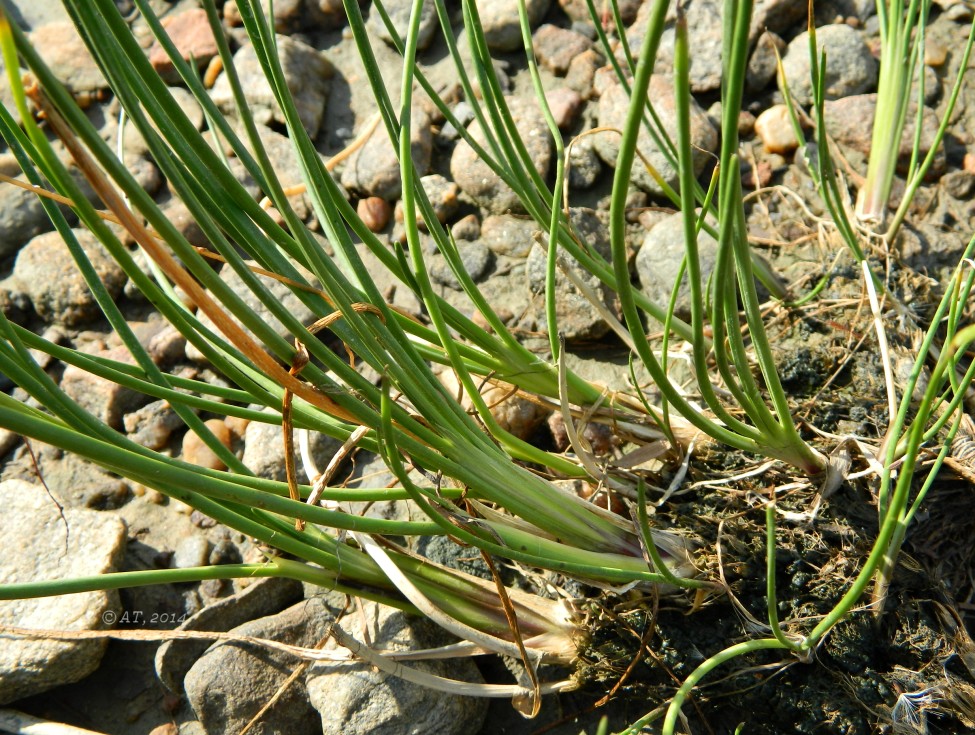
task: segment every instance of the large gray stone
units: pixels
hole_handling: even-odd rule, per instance
[[[691,51],[690,82],[692,92],[697,93],[711,92],[720,88],[722,73],[722,55],[723,3],[718,0],[690,0],[682,4],[687,19],[689,47]],[[671,17],[662,35],[654,71],[658,73],[671,72],[676,38],[674,19],[676,15],[672,5],[670,13]],[[642,42],[642,33],[646,24],[636,23],[629,34],[637,49]],[[640,17],[645,19],[650,15],[643,9]],[[652,6],[646,3],[643,8],[648,9]]]
[[[383,5],[401,42],[405,42],[411,20],[412,0],[386,0]],[[435,5],[431,2],[425,2],[421,8],[421,17],[418,38],[418,49],[423,50],[429,47],[439,26]],[[393,46],[393,38],[377,11],[373,8],[367,22],[367,26],[371,33]]]
[[[392,202],[401,196],[401,173],[397,152],[384,128],[380,126],[363,146],[349,161],[342,175],[342,185],[365,196],[376,196]],[[411,154],[417,177],[426,176],[430,166],[433,141],[429,117],[421,108],[415,107],[412,112],[411,135]]]
[[[597,339],[609,332],[609,326],[586,297],[575,286],[561,269],[557,269],[555,281],[556,316],[559,330],[568,342]],[[580,240],[608,261],[611,256],[608,230],[592,209],[574,207],[571,211],[571,220]],[[526,273],[530,290],[534,294],[544,294],[547,256],[547,249],[536,242],[529,254],[526,265]],[[574,258],[565,255],[568,264],[589,288],[612,311],[615,307],[615,294],[594,275],[587,273]]]
[[[480,731],[486,711],[486,700],[445,694],[378,671],[368,664],[354,662],[350,663],[315,663],[308,670],[305,683],[311,703],[321,716],[322,735],[418,735],[423,732],[441,735],[464,735]],[[446,642],[443,632],[427,620],[409,617],[400,611],[366,602],[363,616],[351,615],[341,620],[341,625],[360,641],[364,641],[361,618],[365,617],[369,627],[369,638],[374,649],[391,650],[408,650],[438,646]],[[408,662],[410,667],[447,678],[478,683],[483,681],[472,660],[465,658],[439,661]]]
[[[510,211],[521,212],[523,208],[517,195],[482,159],[466,141],[461,141],[456,146],[450,161],[451,176],[464,192],[484,208],[493,213],[500,214]],[[506,101],[518,132],[525,145],[535,169],[543,178],[547,176],[552,156],[551,136],[544,117],[533,98],[507,97]],[[485,136],[476,120],[468,128],[474,140],[483,146],[485,142]]]
[[[77,326],[96,318],[100,314],[100,310],[66,244],[58,232],[50,232],[35,237],[19,252],[12,272],[25,286],[36,311],[45,321],[71,327]],[[120,294],[126,279],[124,271],[92,234],[86,230],[74,230],[75,236],[111,297],[115,298]]]
[[[317,134],[323,117],[328,90],[328,81],[332,74],[332,67],[322,54],[312,47],[288,36],[278,35],[277,40],[280,61],[287,86],[294,98],[300,120],[309,135],[313,137]],[[234,56],[234,64],[239,75],[244,94],[256,121],[266,125],[273,122],[281,124],[285,122],[252,45],[248,44],[241,47]],[[236,110],[229,82],[223,73],[218,79],[212,91],[212,98],[221,110],[230,115],[236,115]]]
[[[116,515],[66,507],[62,513],[42,486],[19,480],[0,482],[0,504],[3,508],[4,553],[0,561],[0,584],[63,579],[109,573],[117,570],[125,549],[125,525]],[[104,652],[107,640],[66,641],[25,638],[5,638],[0,648],[0,705],[82,679],[97,668]],[[0,624],[27,628],[78,631],[103,629],[120,607],[116,591],[97,591],[70,595],[7,601],[0,601]]]
[[[178,629],[193,631],[226,631],[252,620],[280,612],[285,606],[293,604],[301,598],[302,586],[298,581],[281,578],[267,578],[258,580],[238,593],[208,605],[187,619]],[[160,681],[173,693],[182,693],[184,677],[209,646],[207,642],[194,640],[170,640],[160,645],[155,655],[155,668]]]
[[[258,476],[281,481],[286,479],[285,457],[282,426],[253,421],[248,424],[244,437],[245,444],[243,462]],[[311,452],[319,471],[323,471],[342,444],[340,441],[316,432],[310,432],[309,441]],[[299,483],[309,482],[304,470],[298,446],[298,430],[295,430],[295,463]]]
[[[718,141],[717,134],[703,109],[692,99],[691,104],[691,130],[692,156],[695,174],[700,174],[711,155],[716,150]],[[677,121],[673,85],[669,78],[656,74],[651,77],[649,88],[649,97],[664,129],[671,139],[676,139]],[[598,107],[598,125],[621,130],[624,126],[630,102],[625,89],[619,83],[612,83],[600,96]],[[663,152],[655,143],[645,128],[641,127],[637,143],[638,148],[665,182],[675,188],[678,178],[676,166],[671,164]],[[615,169],[621,137],[619,133],[606,131],[592,136],[595,148],[601,159]],[[634,161],[632,169],[632,182],[651,195],[664,196],[663,191],[649,172],[641,159],[637,157]]]
[[[278,691],[299,663],[297,659],[279,652],[236,644],[218,643],[207,650],[186,675],[184,682],[187,699],[208,735],[220,735],[239,732]],[[278,614],[261,618],[234,628],[233,633],[307,647],[312,647],[327,635],[331,621],[344,606],[344,596],[333,595],[326,598],[318,597],[300,602]],[[315,711],[309,703],[304,684],[300,679],[290,685],[275,706],[265,713],[251,731],[255,735],[286,733],[290,735],[320,735],[321,731]]]
[[[821,54],[825,50],[827,58],[824,95],[826,100],[833,100],[870,91],[877,83],[878,65],[865,41],[856,30],[845,24],[835,24],[821,27],[816,30],[817,51]],[[810,78],[810,53],[808,32],[802,32],[789,43],[782,60],[783,72],[791,93],[800,105],[809,105],[812,101],[812,88]]]
[[[635,265],[643,292],[660,307],[665,308],[669,302],[686,249],[681,213],[668,216],[659,222],[647,232],[643,244],[636,257]],[[702,283],[704,288],[713,268],[717,252],[717,241],[703,230],[698,234],[698,246]],[[678,291],[675,314],[685,320],[690,317],[691,301],[689,283],[685,274]]]
[[[518,0],[491,0],[491,2],[480,3],[477,8],[487,44],[491,51],[502,52],[513,51],[522,48],[522,39],[519,19]],[[526,0],[526,8],[530,26],[534,27],[542,20],[549,8],[550,0]]]

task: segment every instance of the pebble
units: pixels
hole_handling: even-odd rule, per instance
[[[181,539],[176,545],[172,560],[172,567],[180,569],[185,569],[204,566],[209,562],[210,544],[206,537],[198,534],[191,534]]]
[[[705,94],[720,89],[722,77],[723,2],[719,0],[696,0],[685,5],[685,16],[687,20],[689,49],[692,55],[689,77],[691,91],[696,94]],[[656,73],[672,74],[676,33],[671,23],[662,35],[656,63],[654,69]],[[627,34],[635,55],[641,46],[649,13],[641,11],[638,22],[633,24]]]
[[[36,52],[42,57],[53,73],[74,96],[106,89],[107,81],[72,23],[68,21],[48,23],[38,27],[29,34],[30,41]]]
[[[27,321],[32,308],[29,295],[26,289],[26,285],[18,278],[11,275],[4,279],[0,280],[0,309],[6,318],[15,323],[24,326]]]
[[[486,699],[445,694],[376,670],[365,662],[339,664],[320,662],[309,667],[305,682],[310,702],[320,715],[319,734],[324,735],[413,735],[417,733],[436,733],[440,735],[465,735],[481,731],[487,710]],[[438,646],[447,642],[443,632],[429,621],[369,602],[363,602],[363,615],[347,615],[340,624],[360,641],[364,639],[363,624],[368,625],[372,647],[385,650],[412,650]],[[410,662],[412,668],[455,680],[479,682],[483,680],[471,658],[448,659]],[[331,640],[326,647],[336,645]]]
[[[166,88],[181,111],[187,116],[193,126],[198,130],[202,129],[205,120],[202,108],[190,91],[177,85]],[[127,156],[144,158],[150,155],[148,147],[143,136],[131,120],[127,118],[127,123],[125,127],[124,149]]]
[[[586,0],[558,0],[563,11],[572,21],[592,25],[592,20]],[[633,22],[642,3],[642,0],[619,0],[617,4],[624,25],[628,26]],[[598,11],[602,9],[602,5],[596,2],[595,6]],[[613,23],[611,15],[608,19],[609,24]],[[604,27],[608,24],[605,18],[603,22]]]
[[[835,24],[821,27],[816,30],[817,48],[820,53],[825,49],[828,59],[825,78],[825,99],[834,100],[867,92],[877,84],[878,64],[859,32],[845,24]],[[782,61],[784,75],[791,93],[799,105],[809,105],[813,99],[810,78],[809,42],[808,32],[803,32],[794,38],[788,45]]]
[[[584,102],[579,92],[569,87],[558,87],[546,92],[545,96],[556,125],[561,131],[572,127],[578,118]]]
[[[202,467],[215,470],[226,470],[226,465],[203,441],[192,429],[185,434],[182,446],[182,458],[187,462]],[[225,447],[230,448],[231,444],[231,433],[222,419],[213,418],[206,421],[205,425]]]
[[[533,48],[539,63],[554,74],[558,76],[565,76],[573,59],[591,48],[592,44],[590,39],[572,30],[565,29],[547,23],[540,26],[533,35]]]
[[[489,215],[481,222],[481,238],[491,251],[498,255],[502,255],[517,258],[525,258],[531,250],[536,233],[540,232],[538,225],[534,220],[528,218],[509,215]]]
[[[186,698],[206,732],[211,734],[240,732],[257,711],[276,694],[295,667],[295,659],[282,653],[232,644],[218,643],[205,651],[185,674],[184,683]],[[330,625],[344,605],[344,597],[337,595],[327,603],[321,598],[300,602],[279,613],[236,625],[230,631],[236,634],[268,639],[290,644],[311,647],[327,636]],[[278,702],[261,717],[259,732],[295,735],[321,735],[322,729],[318,714],[309,702],[304,683],[300,679],[285,689]]]
[[[71,364],[65,368],[60,384],[61,389],[84,409],[113,428],[122,430],[124,416],[151,401],[151,397],[92,374]],[[85,349],[96,356],[113,360],[134,366],[134,359],[125,347],[106,348],[95,345]]]
[[[472,280],[476,283],[480,281],[488,270],[492,262],[492,254],[488,247],[479,241],[461,241],[457,243],[463,267]],[[435,282],[458,291],[462,290],[461,283],[445,262],[431,267],[430,273],[431,279]]]
[[[523,48],[519,15],[519,0],[492,0],[492,2],[481,4],[478,8],[481,24],[488,47],[491,51],[500,52],[514,51]],[[530,26],[536,27],[548,11],[550,0],[526,0],[525,4]]]
[[[146,489],[145,494],[146,503],[147,502],[154,505],[164,505],[167,497],[162,493],[153,489]]]
[[[211,565],[237,564],[242,562],[242,556],[237,546],[228,538],[221,538],[213,547],[209,554],[207,563]]]
[[[784,52],[786,44],[780,37],[769,30],[760,35],[753,50],[746,69],[746,87],[752,94],[761,92],[775,80],[777,71],[778,55]]]
[[[389,203],[385,199],[378,197],[373,196],[360,199],[357,205],[357,214],[369,230],[375,233],[382,232],[386,227],[392,214],[392,209]]]
[[[808,5],[792,0],[759,0],[754,5],[750,31],[750,43],[754,43],[763,32],[770,31],[781,36],[790,35],[795,32],[797,24],[806,25],[808,14]]]
[[[769,185],[774,174],[774,167],[768,160],[760,160],[753,165],[750,163],[743,163],[740,165],[742,186],[746,189],[754,189],[763,188]]]
[[[599,177],[603,168],[599,157],[595,150],[594,143],[591,136],[587,136],[576,141],[569,150],[568,165],[568,178],[570,186],[575,189],[587,189],[595,184]]]
[[[328,84],[334,70],[326,58],[312,47],[288,36],[277,36],[277,43],[279,56],[286,84],[294,97],[299,117],[305,129],[313,139],[318,133],[323,116],[328,93]],[[283,125],[285,122],[252,45],[247,43],[235,53],[233,60],[247,101],[256,122],[265,125],[273,123]],[[211,92],[212,100],[228,116],[236,116],[236,107],[226,73],[220,75]]]
[[[383,5],[398,35],[401,42],[405,42],[410,25],[413,4],[412,0],[386,0]],[[422,3],[419,30],[417,40],[418,49],[422,51],[429,47],[439,26],[439,23],[434,3]],[[393,39],[379,13],[373,9],[368,18],[367,27],[373,36],[378,37],[393,47]]]
[[[317,15],[315,7],[316,3],[303,0],[274,0],[274,10],[275,32],[283,34],[290,34],[298,31],[306,25],[306,21]],[[224,21],[231,27],[243,26],[243,21],[236,0],[228,0],[224,8]],[[261,0],[261,6],[265,15],[269,15],[270,0]]]
[[[0,186],[0,257],[6,257],[15,254],[21,246],[32,238],[52,229],[52,225],[42,206],[40,198],[29,191],[17,186],[7,184]],[[20,181],[26,181],[25,177],[15,177]]]
[[[694,172],[699,175],[717,147],[717,133],[711,124],[704,110],[692,99],[691,104],[691,137]],[[664,129],[674,140],[676,137],[676,115],[673,85],[668,78],[654,73],[650,80],[649,95]],[[629,104],[629,96],[621,85],[614,83],[600,96],[598,107],[598,125],[619,129],[624,127]],[[678,173],[675,166],[671,165],[646,131],[642,127],[637,142],[638,147],[658,172],[663,180],[671,186],[677,186]],[[615,168],[621,136],[614,132],[603,132],[592,136],[596,151],[605,163]],[[651,195],[663,196],[663,192],[652,176],[648,173],[642,161],[638,157],[634,162],[632,172],[632,182]]]
[[[975,175],[971,171],[963,170],[949,172],[943,176],[940,183],[948,194],[956,199],[967,200],[975,189]]]
[[[528,440],[548,415],[549,411],[541,407],[536,403],[515,393],[510,385],[504,384],[500,385],[486,384],[480,391],[485,402],[490,408],[491,415],[502,429],[521,439]],[[437,377],[451,395],[455,396],[463,394],[454,371],[444,370]],[[465,393],[461,402],[466,410],[472,410],[472,404]]]
[[[364,145],[347,162],[341,178],[342,186],[366,196],[375,196],[391,201],[399,199],[402,191],[400,167],[397,152],[383,127],[379,126]],[[424,176],[430,168],[433,145],[431,125],[427,115],[420,107],[414,107],[412,112],[411,151],[416,176]]]
[[[219,53],[216,40],[207,19],[206,11],[201,8],[192,8],[172,15],[168,15],[162,20],[162,24],[181,57],[188,62],[194,61],[198,69],[205,68],[213,57]],[[149,60],[155,70],[168,81],[176,82],[179,78],[174,65],[162,46],[156,41],[149,51]]]
[[[567,342],[599,339],[609,331],[609,327],[590,302],[575,286],[561,269],[557,269],[555,280],[556,304],[556,316],[559,332],[563,333]],[[594,210],[583,208],[572,208],[571,213],[572,223],[582,242],[609,261],[611,255],[607,229]],[[528,290],[540,299],[545,290],[547,258],[547,241],[545,246],[536,242],[529,253],[526,265],[526,275]],[[595,276],[587,273],[574,259],[566,255],[567,264],[571,267],[592,292],[596,294],[611,311],[615,310],[616,296]]]
[[[183,422],[166,400],[158,400],[125,415],[123,419],[123,424],[130,440],[151,450],[160,450],[166,447],[173,432],[182,427]]]
[[[603,66],[603,56],[594,49],[588,49],[571,60],[565,78],[565,85],[575,90],[585,99],[593,97],[595,76],[598,69]]]
[[[455,105],[451,111],[458,123],[466,127],[475,117],[474,110],[468,101],[462,100]],[[454,127],[452,123],[448,122],[442,126],[439,137],[445,140],[450,141],[456,140],[459,136],[458,130]]]
[[[202,529],[212,528],[216,526],[217,522],[209,516],[197,510],[193,510],[190,516],[191,523],[195,526]]]
[[[167,368],[184,359],[187,340],[174,326],[166,326],[151,337],[146,346],[147,351],[150,357],[157,366]]]
[[[481,234],[481,225],[476,215],[470,214],[458,220],[451,228],[451,233],[455,240],[460,240],[473,241],[479,239]]]
[[[294,580],[279,578],[258,579],[234,595],[215,601],[185,620],[179,629],[191,631],[218,631],[223,632],[257,618],[276,613],[300,599],[302,590],[301,584]],[[161,644],[155,653],[155,668],[160,682],[171,692],[183,693],[183,680],[189,670],[210,645],[206,641],[184,640],[171,640]]]
[[[755,119],[754,132],[762,142],[767,152],[785,155],[792,152],[798,147],[788,108],[785,104],[776,104],[765,110]]]
[[[459,206],[458,195],[460,190],[456,183],[450,181],[440,174],[431,174],[421,178],[420,182],[434,210],[437,219],[441,224],[445,223],[453,217]],[[395,221],[402,223],[404,219],[403,212],[403,203],[401,199],[397,204],[395,210]],[[418,206],[416,213],[418,224],[421,228],[427,229]]]
[[[257,476],[282,481],[286,479],[285,459],[283,443],[283,432],[281,426],[254,421],[246,427],[243,463]],[[341,446],[341,442],[316,432],[310,432],[309,441],[312,455],[320,471],[324,470],[330,460]],[[299,483],[308,482],[298,448],[299,442],[296,429],[295,436],[295,464]],[[273,413],[269,408],[267,413]]]
[[[461,141],[457,145],[450,160],[450,172],[453,179],[464,192],[491,213],[499,214],[510,211],[521,212],[523,208],[517,194],[497,176],[466,141]],[[542,178],[547,177],[552,157],[552,144],[546,121],[533,100],[519,97],[506,97],[506,101],[517,129],[524,142],[531,160],[536,170]],[[468,128],[476,142],[484,145],[485,139],[478,123],[474,121]]]
[[[663,219],[647,232],[643,243],[636,257],[635,264],[642,291],[658,306],[664,307],[668,304],[685,252],[685,245],[682,216],[679,212]],[[698,245],[702,287],[706,285],[716,259],[718,243],[715,239],[702,230],[698,236]],[[685,321],[690,318],[691,303],[690,288],[685,274],[678,291],[675,314]]]
[[[938,42],[927,39],[925,44],[924,55],[924,62],[927,66],[934,67],[941,67],[945,62],[947,58],[947,46]]]
[[[110,573],[119,570],[126,545],[126,526],[115,514],[68,507],[60,510],[42,486],[19,480],[8,480],[0,483],[0,503],[4,510],[4,553],[0,563],[0,583],[9,584],[41,580],[67,579]],[[64,641],[40,638],[6,638],[0,649],[0,705],[81,680],[97,669],[107,646],[107,640]],[[0,625],[79,631],[104,629],[106,621],[120,609],[118,593],[113,590],[41,598],[0,601]]]
[[[243,439],[246,429],[250,422],[249,419],[241,418],[233,416],[227,416],[225,419],[225,423],[231,434],[232,440],[237,441]]]
[[[258,317],[266,323],[280,335],[291,342],[293,338],[290,333],[250,289],[246,287],[238,274],[227,264],[220,269],[220,276],[227,286],[241,297],[249,308],[255,311]],[[297,297],[286,284],[266,276],[257,276],[263,285],[293,316],[304,324],[311,324],[318,316]],[[191,343],[186,346],[186,354],[189,359],[199,362],[205,362],[205,357]],[[213,323],[205,314],[199,317],[204,326],[210,329],[216,329]],[[313,286],[318,283],[309,272],[304,272],[305,276]],[[249,262],[252,266],[257,263]]]
[[[587,421],[579,434],[587,441],[592,452],[598,456],[603,456],[608,454],[620,444],[620,440],[611,427],[605,424]],[[563,414],[559,411],[553,411],[549,416],[546,423],[551,433],[556,451],[563,452],[571,448]]]

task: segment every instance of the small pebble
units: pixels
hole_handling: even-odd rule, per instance
[[[193,524],[199,528],[204,529],[211,528],[217,525],[217,522],[212,518],[197,510],[193,510],[190,515],[190,519]]]
[[[183,515],[190,516],[194,509],[188,504],[180,500],[175,499],[171,499],[170,504],[174,511]]]
[[[771,107],[761,113],[754,122],[754,129],[756,134],[762,142],[766,150],[772,153],[786,154],[798,148],[787,105],[779,104]]]
[[[212,601],[226,596],[231,588],[229,580],[219,579],[208,579],[201,582],[199,588],[199,592],[204,601],[208,604]]]
[[[747,189],[754,189],[766,187],[771,182],[774,171],[772,165],[767,161],[762,160],[757,162],[755,166],[749,165],[742,166],[742,174],[741,179],[743,187]]]
[[[232,439],[237,440],[242,439],[246,431],[247,426],[251,420],[232,416],[227,416],[224,421],[231,435]]]
[[[208,565],[211,544],[205,537],[194,534],[183,538],[179,541],[173,554],[172,565],[176,568],[184,569]]]
[[[749,136],[753,133],[756,120],[755,116],[750,112],[746,110],[742,110],[739,114],[738,121],[738,131],[739,135],[745,137]]]
[[[384,230],[389,221],[392,210],[389,203],[384,199],[375,196],[371,196],[359,200],[357,207],[357,214],[369,230],[373,232],[380,232]]]
[[[545,96],[556,124],[560,130],[571,127],[578,117],[583,105],[583,99],[579,92],[569,87],[560,87],[547,92]]]
[[[571,59],[565,79],[566,85],[580,93],[583,98],[587,99],[593,96],[595,78],[597,70],[602,67],[602,56],[592,48]]]
[[[975,174],[965,170],[953,171],[943,176],[941,180],[941,183],[947,193],[954,198],[959,199],[965,199],[969,198],[975,188]]]
[[[236,564],[242,562],[242,557],[240,552],[236,545],[227,538],[223,538],[217,543],[209,554],[209,565]]]
[[[451,228],[451,232],[455,240],[463,240],[472,241],[477,240],[480,236],[480,223],[476,215],[469,214],[457,221]]]
[[[217,456],[202,440],[195,432],[188,431],[183,440],[183,459],[191,464],[216,470],[226,469],[226,465]],[[231,433],[222,419],[210,419],[204,423],[223,445],[230,448],[231,444]]]
[[[162,493],[153,489],[147,489],[145,495],[146,502],[156,505],[163,505],[166,500],[166,496]]]
[[[940,67],[945,63],[947,56],[947,48],[942,44],[928,39],[925,44],[924,55],[924,62],[927,66],[936,67]]]

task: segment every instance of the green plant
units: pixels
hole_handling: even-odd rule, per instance
[[[0,426],[56,445],[180,500],[284,553],[260,565],[151,572],[0,587],[2,599],[235,575],[291,576],[422,613],[487,649],[522,657],[531,672],[537,658],[570,662],[585,630],[559,603],[495,586],[421,560],[388,537],[444,534],[494,556],[604,585],[660,585],[714,592],[718,583],[697,577],[684,535],[650,528],[645,496],[648,477],[621,467],[598,467],[573,429],[578,415],[610,425],[629,443],[652,446],[674,463],[698,430],[730,447],[784,461],[816,483],[836,487],[843,473],[800,435],[778,376],[756,292],[738,165],[738,115],[743,95],[752,2],[725,2],[721,148],[711,189],[701,187],[691,163],[688,30],[678,16],[674,60],[678,127],[671,141],[646,96],[670,3],[653,3],[643,45],[634,60],[621,33],[628,70],[613,60],[631,95],[612,191],[609,228],[613,255],[608,263],[578,237],[562,204],[566,154],[535,70],[525,3],[519,11],[529,68],[559,154],[553,186],[536,172],[495,75],[474,2],[461,3],[479,95],[458,50],[444,1],[434,3],[457,75],[487,142],[479,144],[462,126],[416,65],[421,0],[416,0],[409,32],[399,39],[380,2],[375,3],[404,59],[398,109],[386,92],[357,1],[344,4],[385,131],[400,153],[406,247],[389,247],[370,232],[344,197],[305,132],[279,65],[275,35],[257,0],[238,0],[242,19],[285,119],[306,190],[334,257],[330,257],[293,210],[261,143],[238,81],[213,2],[204,2],[236,100],[243,134],[215,108],[195,71],[174,51],[147,0],[134,2],[203,109],[214,136],[232,150],[283,218],[282,225],[252,199],[175,102],[110,0],[68,0],[69,11],[132,123],[216,252],[295,338],[284,340],[219,279],[205,256],[190,246],[128,173],[17,29],[0,16],[0,39],[20,119],[0,108],[0,131],[32,184],[49,186],[66,199],[143,294],[234,387],[225,388],[164,374],[156,368],[105,291],[63,216],[51,200],[43,205],[70,248],[100,306],[136,361],[134,367],[61,347],[1,318],[0,369],[44,407],[42,411],[0,394]],[[539,357],[510,333],[465,270],[456,243],[438,220],[410,162],[412,97],[418,85],[482,158],[518,195],[524,208],[548,235],[546,310],[551,355]],[[900,543],[924,492],[910,500],[913,465],[922,444],[958,422],[958,409],[974,370],[956,372],[975,333],[960,322],[972,287],[972,274],[960,265],[933,324],[946,317],[949,331],[917,415],[909,421],[911,386],[904,393],[884,462],[880,536],[856,581],[834,611],[805,635],[784,631],[777,618],[774,569],[776,537],[774,503],[767,504],[769,635],[734,645],[707,659],[676,693],[664,729],[673,731],[681,704],[696,683],[721,663],[760,649],[782,649],[807,660],[831,628],[848,615]],[[650,300],[630,283],[625,240],[625,201],[640,128],[647,125],[678,166],[679,184],[666,190],[682,213],[693,307],[689,325]],[[198,410],[282,425],[283,442],[296,430],[318,431],[380,454],[399,480],[399,488],[299,487],[292,474],[288,484],[257,478],[208,431]],[[619,294],[623,323],[606,310],[605,317],[649,372],[664,399],[653,407],[638,388],[608,396],[567,369],[554,308],[555,278],[563,253]],[[227,471],[202,470],[138,446],[78,408],[35,362],[31,349],[171,403],[184,421],[227,463]],[[575,456],[542,451],[500,427],[480,392],[487,380],[515,387],[563,411]],[[31,99],[114,218],[152,261],[150,278],[82,194],[32,116]],[[672,334],[690,342],[703,413],[672,382],[648,339],[647,319],[665,324],[664,357]],[[418,213],[467,296],[491,328],[482,328],[436,294],[424,259]],[[633,522],[606,512],[549,482],[555,474],[605,484],[638,501]],[[390,307],[363,266],[362,247],[424,303],[426,323]],[[407,523],[364,518],[343,511],[347,501],[410,499],[427,518]],[[324,318],[312,325],[302,324],[273,297],[238,248]],[[314,336],[323,327],[333,332],[357,360],[382,376],[376,386]],[[703,228],[718,237],[719,255],[707,285],[702,277],[696,239]],[[437,380],[433,364],[454,370],[473,409],[469,413]],[[824,196],[842,202],[827,150],[819,177]],[[19,54],[38,82],[25,92],[17,76]],[[216,328],[210,328],[175,295],[178,285]],[[916,380],[938,333],[931,328],[912,377]],[[859,242],[840,205],[835,211],[837,227]],[[308,497],[330,501],[337,509],[300,501]],[[890,470],[901,456],[906,460],[895,481]],[[246,407],[254,404],[276,409],[273,415]]]

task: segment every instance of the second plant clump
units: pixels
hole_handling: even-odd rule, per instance
[[[107,292],[60,209],[42,198],[103,312],[133,357],[134,366],[66,349],[1,318],[0,369],[35,400],[31,405],[0,394],[0,426],[70,451],[179,500],[273,548],[266,563],[220,567],[225,576],[289,576],[424,615],[482,649],[522,660],[524,684],[461,691],[514,698],[526,715],[537,714],[542,694],[575,688],[586,678],[660,697],[662,703],[631,726],[633,732],[662,717],[664,732],[674,732],[687,697],[713,670],[740,657],[777,670],[811,660],[840,625],[861,626],[865,601],[880,615],[906,533],[945,463],[959,465],[950,448],[968,427],[964,412],[975,369],[970,358],[971,243],[923,321],[904,305],[896,284],[877,264],[908,210],[902,204],[883,235],[866,228],[884,220],[893,152],[877,148],[865,194],[854,215],[851,190],[839,174],[823,118],[827,57],[820,54],[810,25],[814,136],[808,166],[827,214],[818,221],[824,243],[843,242],[861,278],[884,371],[888,424],[877,438],[802,434],[768,334],[758,279],[789,309],[811,302],[784,292],[750,244],[738,133],[750,46],[752,2],[724,3],[720,151],[706,187],[699,181],[692,126],[688,33],[681,5],[650,3],[641,47],[632,55],[616,3],[604,15],[589,1],[594,25],[630,102],[620,136],[609,210],[609,259],[581,238],[563,195],[569,159],[535,64],[528,8],[518,2],[527,66],[558,154],[554,181],[539,176],[495,73],[476,2],[460,3],[470,64],[458,50],[453,17],[441,0],[432,3],[476,125],[466,129],[416,65],[423,3],[415,2],[407,33],[401,38],[379,2],[373,4],[403,58],[398,102],[388,92],[357,2],[344,5],[379,113],[379,126],[396,146],[401,166],[404,244],[388,246],[357,215],[309,139],[279,62],[279,39],[257,0],[238,0],[239,14],[287,127],[307,195],[330,251],[297,215],[262,146],[213,3],[204,2],[237,107],[236,127],[216,108],[198,75],[172,45],[147,1],[134,2],[206,115],[217,149],[187,119],[111,0],[68,1],[69,11],[131,123],[211,246],[205,253],[192,246],[128,172],[18,29],[1,20],[0,38],[18,110],[0,109],[0,132],[31,182],[63,196],[150,303],[210,362],[231,387],[178,379],[157,369]],[[511,189],[540,230],[547,251],[545,302],[548,354],[530,350],[505,324],[465,269],[458,245],[439,219],[412,165],[414,95],[422,90],[480,159]],[[36,351],[166,401],[229,468],[205,470],[135,444],[74,403],[33,358]],[[257,477],[211,433],[198,412],[279,424],[286,448],[318,431],[345,442],[337,460],[358,447],[378,453],[397,479],[397,487],[347,490],[304,459],[311,485],[301,485],[293,462],[283,483]],[[823,501],[847,482],[876,500],[877,518],[857,545],[858,562],[837,577],[814,609],[788,605],[777,592],[782,537],[814,533]],[[678,284],[669,304],[655,304],[632,285],[627,245],[627,194],[633,170],[647,170],[681,213],[691,317],[685,323],[674,314]],[[634,379],[628,390],[609,392],[568,370],[555,299],[562,272],[588,297],[629,353]],[[877,109],[904,120],[930,7],[923,2],[884,11],[885,60],[908,59],[895,82],[884,76]],[[570,452],[549,452],[511,433],[496,419],[486,386],[522,394],[562,414]],[[701,523],[667,500],[686,478],[725,462],[739,465],[738,503],[712,507],[717,524]],[[699,652],[693,640],[647,648],[674,603],[713,616],[730,601],[746,622],[747,635],[724,624]],[[5,599],[212,577],[213,568],[106,575],[84,580],[43,580],[0,588]],[[419,558],[401,539],[440,534],[478,551],[495,571],[491,582]],[[588,597],[565,602],[503,586],[495,559],[584,583]],[[672,28],[675,124],[664,129],[648,93],[662,39]],[[421,223],[480,318],[475,322],[440,296],[429,274]],[[422,316],[391,307],[363,264],[363,248],[423,304]],[[337,641],[379,668],[437,687],[456,687],[381,656],[336,627]],[[352,514],[348,502],[410,500],[423,520],[389,521]],[[214,272],[211,260],[221,259],[294,339],[284,339]],[[605,462],[582,435],[586,422],[608,427],[632,453]],[[259,276],[270,273],[321,319],[304,325],[274,296]],[[612,513],[553,482],[575,478],[621,499],[623,514]],[[888,331],[917,333],[906,377],[892,373]],[[93,207],[50,145],[47,130],[60,140],[108,212]],[[648,650],[683,680],[641,683],[635,671]],[[676,175],[669,184],[637,147],[642,130],[649,131]],[[223,149],[232,151],[274,208],[257,203],[232,171]],[[672,380],[672,349],[684,342],[691,369],[690,389]],[[575,664],[578,676],[542,682],[535,671],[543,663]],[[596,277],[619,298],[619,311],[606,307],[579,274]],[[697,244],[705,232],[718,241],[714,267],[705,275]],[[443,385],[432,367],[450,368],[464,400]],[[915,192],[928,164],[914,156],[909,187]],[[784,89],[801,143],[804,115]],[[37,82],[25,90],[16,72],[22,60]],[[332,332],[348,354],[333,351],[316,335]],[[758,511],[764,531],[737,521]],[[117,224],[138,247],[130,251],[108,221]],[[772,460],[746,472],[744,456]],[[726,523],[747,535],[737,540],[722,534]],[[653,385],[637,384],[637,367],[650,375]]]

